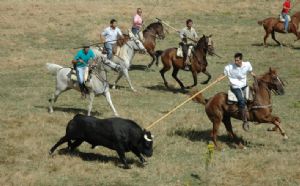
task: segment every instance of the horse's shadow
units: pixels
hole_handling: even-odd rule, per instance
[[[97,153],[92,153],[82,152],[77,149],[71,151],[67,148],[63,148],[58,150],[58,154],[60,155],[64,155],[78,157],[82,159],[84,161],[97,161],[105,163],[112,162],[113,162],[115,166],[117,166],[121,167],[121,163],[119,158],[116,156],[108,156]],[[139,167],[141,166],[141,162],[140,164],[139,161],[136,160],[131,158],[126,158],[129,165],[132,164],[134,164],[138,166]]]
[[[183,137],[188,139],[193,142],[198,141],[209,143],[212,139],[210,135],[211,134],[211,130],[198,131],[193,129],[178,129],[176,130],[170,134],[168,135],[172,136],[175,135]],[[236,147],[233,140],[227,135],[223,134],[225,135],[219,135],[217,138],[217,140],[225,143],[231,148],[236,148]],[[242,138],[243,137],[238,137],[238,140],[242,142],[243,144],[247,144],[249,143]]]
[[[252,43],[251,46],[261,47],[265,47],[266,48],[269,47],[275,47],[273,48],[278,47],[282,47],[280,46],[285,47],[289,47],[289,45],[282,43],[280,44],[282,45],[280,45],[273,43],[269,43],[268,42],[267,47],[263,46],[265,45],[262,43]]]
[[[168,88],[163,85],[159,85],[161,84],[157,85],[149,86],[144,86],[144,88],[146,88],[150,90],[152,90],[164,92],[166,91],[171,92],[176,94],[178,93],[187,94],[189,91],[185,89],[185,90],[180,89],[172,87],[170,87]]]
[[[131,71],[138,70],[144,71],[148,70],[148,67],[145,65],[135,65],[133,64],[131,65],[129,70]]]
[[[76,114],[80,113],[83,114],[87,114],[87,109],[75,108],[58,107],[56,107],[58,106],[54,107],[53,108],[54,112],[63,112]],[[92,110],[91,115],[96,116],[94,115],[100,116],[103,114],[97,111],[93,111]],[[34,106],[35,108],[44,109],[48,111],[48,107],[46,106]]]

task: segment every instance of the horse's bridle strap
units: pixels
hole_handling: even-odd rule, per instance
[[[257,105],[250,107],[253,109],[263,108],[267,108],[272,107],[272,104],[268,104],[270,105]]]

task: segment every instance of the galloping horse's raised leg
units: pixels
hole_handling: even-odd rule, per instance
[[[272,124],[274,124],[276,128],[278,128],[281,134],[284,138],[284,139],[288,139],[288,137],[285,132],[280,125],[280,118],[275,116],[271,116],[272,118]],[[275,127],[274,130],[276,130]]]
[[[233,131],[231,122],[230,117],[231,116],[224,116],[223,120],[222,120],[224,124],[229,136],[230,136],[231,140],[232,138],[236,144],[237,144],[239,148],[244,148],[244,146],[240,140],[238,139],[236,135]]]
[[[168,88],[169,88],[168,83],[166,80],[164,75],[166,71],[167,72],[170,68],[171,67],[164,66],[160,71],[161,76],[164,82],[164,85]]]
[[[202,84],[206,84],[210,81],[211,77],[211,74],[207,71],[205,70],[203,73],[208,76],[208,79],[200,83]]]
[[[177,76],[179,69],[175,67],[173,67],[172,77],[178,82],[182,90],[186,89],[185,88],[183,84],[177,77]]]
[[[282,46],[280,42],[278,40],[277,41],[275,37],[275,33],[274,29],[271,33],[272,39],[280,46]]]
[[[154,63],[156,60],[156,56],[154,51],[151,51],[147,53],[149,53],[149,54],[152,58],[152,60],[147,66],[148,69],[151,68],[151,67]]]
[[[119,116],[119,115],[116,110],[113,104],[111,99],[110,92],[107,90],[105,90],[104,95],[106,98],[106,99],[110,106],[115,116]]]
[[[89,96],[89,102],[88,111],[87,115],[90,116],[91,114],[92,107],[94,98],[95,96],[94,92],[90,91]]]

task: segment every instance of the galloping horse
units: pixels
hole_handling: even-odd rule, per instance
[[[281,44],[275,37],[275,32],[282,33],[284,33],[284,23],[279,20],[279,18],[271,17],[263,20],[259,21],[258,22],[259,25],[263,25],[264,28],[266,33],[264,37],[264,46],[267,46],[266,41],[269,36],[270,32],[272,36],[272,38],[277,44],[281,46]],[[289,33],[293,33],[295,34],[297,38],[295,41],[299,40],[300,38],[300,34],[298,31],[299,24],[300,20],[300,12],[296,12],[291,18],[291,23],[290,21],[288,31]]]
[[[276,126],[271,130],[275,130],[279,129],[284,139],[288,138],[283,129],[281,128],[280,123],[281,121],[279,117],[272,115],[271,95],[271,91],[272,91],[279,95],[284,95],[284,84],[279,77],[276,71],[270,67],[269,71],[260,77],[255,78],[255,82],[253,84],[254,98],[252,102],[248,102],[247,104],[249,111],[248,117],[248,121],[251,121],[261,123],[271,123]],[[218,148],[217,142],[216,142],[218,130],[221,122],[223,122],[230,137],[235,141],[238,146],[242,148],[244,147],[241,141],[237,137],[232,130],[231,117],[241,120],[240,116],[238,113],[238,108],[237,104],[228,104],[228,96],[225,92],[220,92],[215,95],[209,99],[204,99],[202,95],[198,95],[194,100],[205,105],[205,110],[208,117],[213,124],[213,129],[211,135],[216,148]]]
[[[177,78],[178,71],[185,68],[184,62],[182,57],[178,57],[177,54],[177,48],[171,48],[164,50],[162,54],[161,55],[161,60],[163,64],[163,68],[160,71],[162,77],[165,85],[168,89],[169,88],[168,83],[165,78],[164,76],[165,72],[166,72],[171,69],[172,65],[173,67],[172,77],[178,82],[182,90],[186,88],[190,88],[196,86],[197,84],[197,74],[201,72],[202,72],[208,76],[208,79],[200,83],[203,84],[207,84],[211,78],[211,76],[207,70],[206,71],[207,64],[206,55],[207,53],[211,55],[213,55],[214,51],[213,42],[211,38],[211,36],[212,35],[208,36],[203,35],[203,37],[199,39],[199,40],[194,48],[192,52],[191,60],[192,64],[191,66],[191,70],[193,77],[194,83],[192,86],[184,87],[183,83]]]
[[[92,108],[92,106],[95,95],[102,94],[106,97],[106,99],[110,106],[115,116],[119,116],[112,102],[109,90],[109,85],[107,81],[107,77],[103,62],[104,58],[100,56],[96,56],[96,61],[97,63],[95,68],[92,72],[90,82],[90,86],[86,86],[89,90],[89,103],[87,115],[90,116]],[[52,113],[53,111],[53,105],[57,100],[60,94],[68,90],[73,89],[80,91],[79,87],[78,82],[72,80],[71,77],[71,68],[65,68],[59,65],[47,63],[47,69],[54,75],[56,75],[56,89],[54,93],[50,99],[49,100],[50,105],[49,106],[49,112]],[[116,68],[116,66],[111,66],[112,68]]]
[[[147,67],[150,68],[156,60],[156,65],[158,65],[158,55],[155,50],[156,42],[156,38],[160,39],[164,39],[165,38],[164,29],[162,23],[158,21],[150,24],[142,31],[144,40],[143,44],[149,54],[152,58],[152,60],[148,65]]]

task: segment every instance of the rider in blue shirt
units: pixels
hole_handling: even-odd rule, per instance
[[[86,70],[88,67],[88,63],[90,59],[96,60],[95,59],[95,55],[93,51],[91,50],[89,45],[87,44],[83,46],[83,49],[78,51],[76,55],[72,61],[75,67],[78,81],[81,93],[84,98],[86,93],[87,94],[88,94],[88,90],[85,85],[84,83],[84,79]]]

